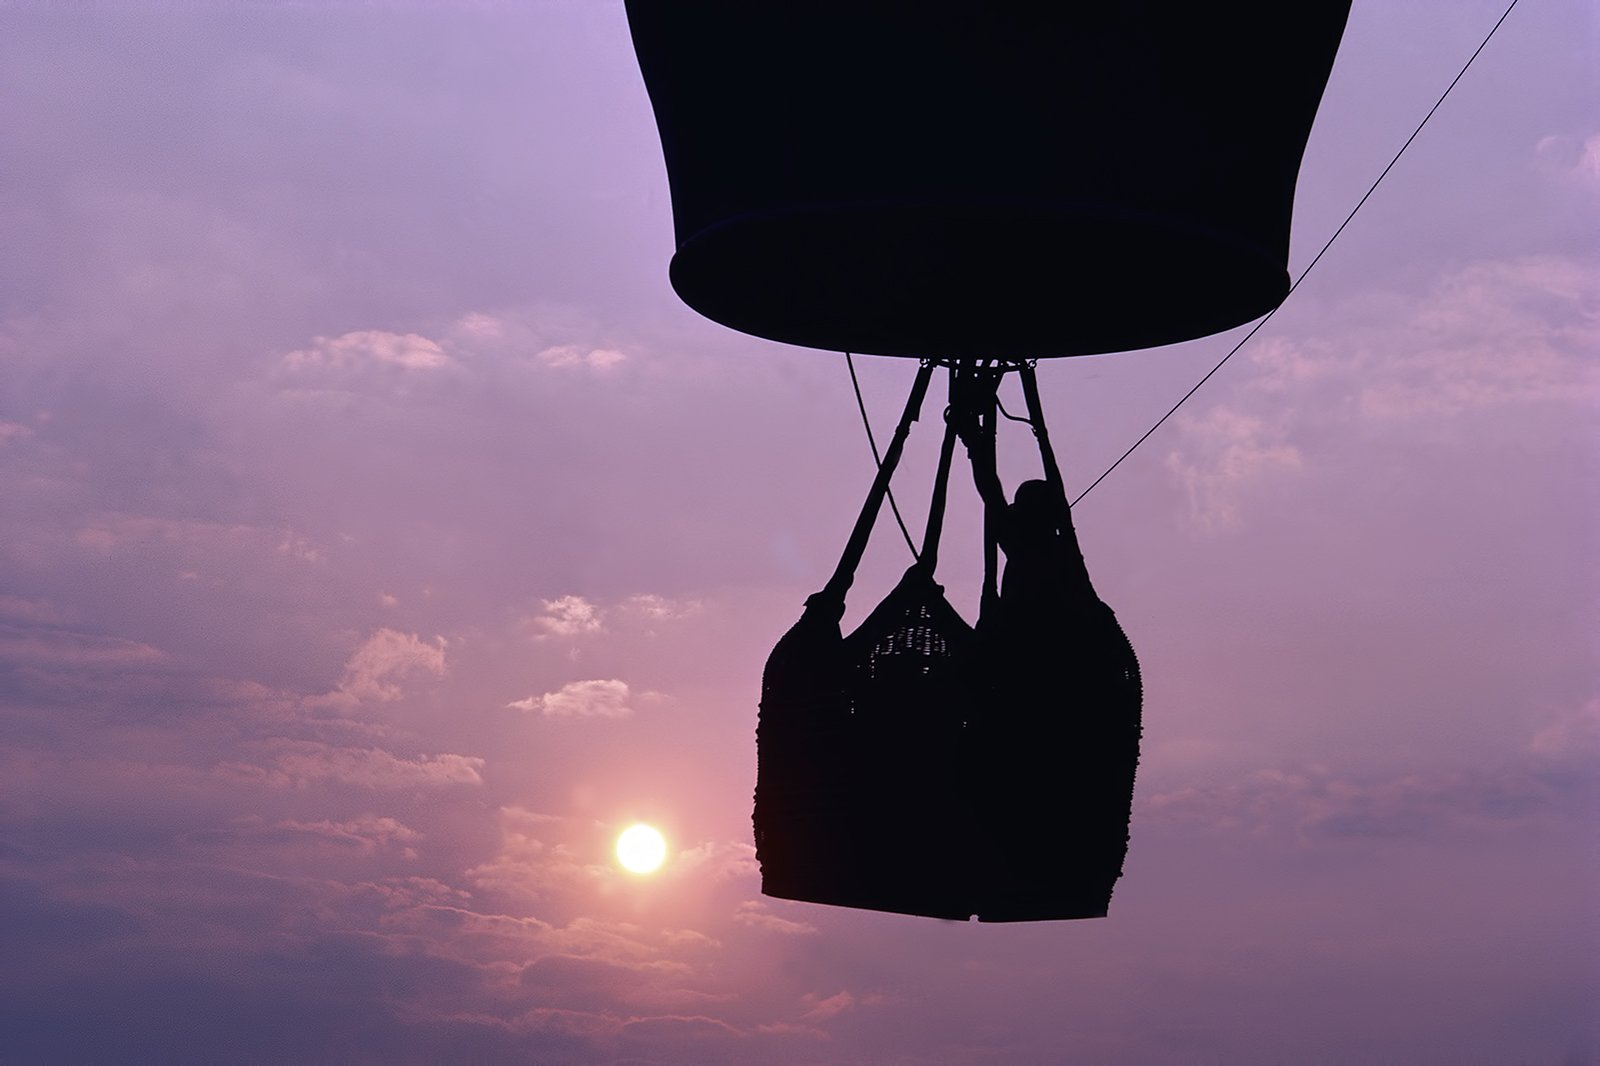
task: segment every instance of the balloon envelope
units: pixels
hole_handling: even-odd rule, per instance
[[[1350,0],[1256,1],[1220,5],[1153,1],[1095,5],[628,0],[629,25],[660,130],[671,191],[677,247],[670,278],[681,298],[708,318],[753,335],[816,348],[905,356],[1052,357],[1149,347],[1211,334],[1260,316],[1286,296],[1290,215],[1299,163],[1347,16]]]

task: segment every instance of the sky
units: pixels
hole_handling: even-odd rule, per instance
[[[1075,510],[1089,569],[1141,654],[1145,734],[1126,872],[1106,920],[993,926],[853,911],[761,897],[749,826],[759,676],[767,652],[829,575],[873,470],[842,356],[757,341],[698,318],[666,284],[672,237],[664,166],[620,3],[0,5],[0,1055],[6,1062],[1588,1063],[1600,1058],[1600,689],[1596,376],[1600,119],[1596,12],[1581,0],[1525,0],[1361,212],[1267,328]],[[1358,0],[1301,172],[1291,270],[1303,270],[1501,14],[1496,2]],[[1237,341],[1240,331],[1168,348],[1042,364],[1040,385],[1070,489],[1084,488]],[[939,577],[970,618],[981,570],[977,498],[957,479]],[[890,588],[909,557],[885,521],[858,576],[847,625]],[[906,360],[857,360],[875,428],[888,432],[914,369]],[[611,842],[640,819],[662,829],[670,858],[649,877],[620,869]],[[937,445],[928,421],[907,447],[901,500],[918,522]],[[1027,440],[1007,439],[1006,480],[1030,473]]]

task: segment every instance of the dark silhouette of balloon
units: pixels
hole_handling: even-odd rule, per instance
[[[1092,588],[1042,413],[1031,359],[1150,347],[1211,334],[1267,313],[1288,294],[1289,227],[1299,164],[1348,12],[1349,0],[1245,0],[1227,5],[1165,0],[1072,4],[628,0],[630,26],[663,141],[677,237],[670,278],[680,297],[707,317],[750,334],[810,347],[923,358],[910,398],[834,575],[772,652],[763,675],[753,829],[767,895],[951,919],[1018,921],[1104,916],[1122,870],[1141,730],[1143,674],[1118,619]],[[952,370],[945,430],[922,552],[902,580],[850,635],[839,629],[846,596],[937,359]],[[965,443],[985,510],[985,579],[979,623],[972,627],[946,601],[934,571],[956,439]],[[1007,503],[995,465],[996,387],[1006,372],[1019,373],[1045,474]]]
[[[1262,315],[1286,296],[1290,215],[1299,163],[1348,13],[1349,0],[1249,0],[1227,4],[1125,0],[1104,4],[925,3],[628,0],[629,23],[663,142],[676,232],[671,281],[685,302],[711,319],[753,335],[824,349],[907,356],[1039,358],[1149,347],[1207,335]]]

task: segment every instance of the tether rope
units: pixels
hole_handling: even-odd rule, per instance
[[[1512,0],[1493,26],[1399,149],[1305,268],[1293,281],[1282,302],[1264,316],[1192,387],[1115,461],[1070,503],[1075,506],[1117,468],[1148,439],[1269,322],[1341,235],[1442,105],[1520,1]],[[881,458],[870,425],[850,352],[846,356],[857,402],[875,461],[881,469]],[[889,504],[914,559],[918,553],[898,509],[891,490],[888,495]],[[1001,410],[1009,420],[1026,421],[1015,417]]]
[[[1218,371],[1274,316],[1338,238],[1375,191],[1439,108],[1520,1],[1512,0],[1510,4],[1400,148],[1330,237],[1291,285],[1283,300],[1254,325],[1242,339],[1159,419],[1093,482],[1071,501],[1074,506],[1096,487],[1153,434]]]

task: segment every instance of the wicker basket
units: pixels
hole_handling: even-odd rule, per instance
[[[990,596],[976,632],[949,604],[933,576],[952,436],[948,429],[921,559],[852,634],[840,634],[844,597],[921,394],[917,389],[835,576],[773,650],[762,678],[754,825],[763,892],[774,897],[957,920],[1014,921],[1104,916],[1125,855],[1130,802],[1140,734],[1141,683],[1137,659],[1113,612],[1089,591],[1075,599],[1052,604],[1048,617],[1010,618]]]

